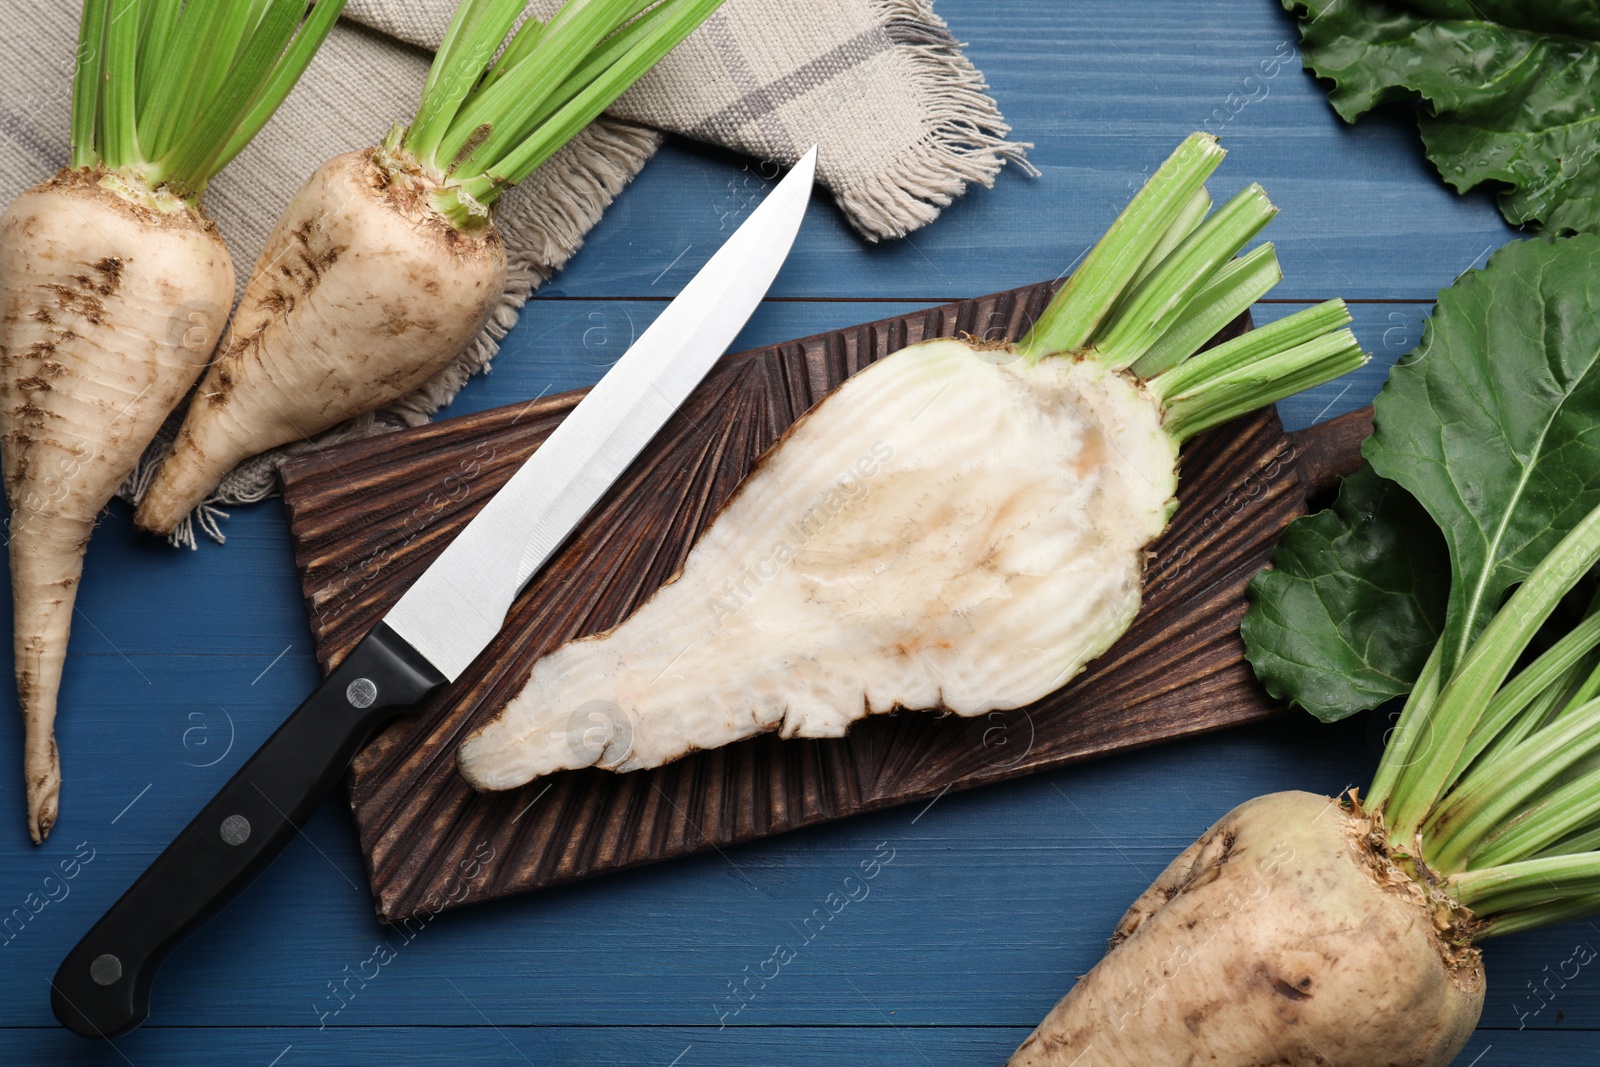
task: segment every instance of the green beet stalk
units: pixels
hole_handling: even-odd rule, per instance
[[[1164,335],[1150,346],[1130,367],[1136,375],[1149,378],[1171,369],[1191,357],[1229,324],[1249,309],[1281,280],[1282,274],[1273,245],[1269,242],[1234,260],[1215,273],[1206,285],[1174,320]]]
[[[1197,132],[1190,135],[1158,170],[1121,213],[1018,346],[1020,352],[1032,359],[1081,350],[1169,232],[1184,216],[1225,154],[1214,136]]]
[[[1145,378],[1163,407],[1165,430],[1179,441],[1361,366],[1367,358],[1348,329],[1349,313],[1341,301],[1331,301],[1202,352],[1201,348],[1275,285],[1282,276],[1271,244],[1238,254],[1278,213],[1259,185],[1250,185],[1214,211],[1204,186],[1225,153],[1210,135],[1193,134],[1178,147],[1091,250],[1016,349],[1033,360],[1059,354],[1084,356]]]
[[[1388,830],[1391,853],[1435,884],[1473,912],[1475,942],[1600,912],[1600,764],[1600,595],[1593,598],[1583,619],[1513,675],[1512,671],[1559,603],[1600,560],[1600,510],[1584,518],[1526,578],[1476,638],[1449,679],[1438,679],[1436,647],[1385,751],[1365,803]]]
[[[1115,367],[1126,367],[1139,358],[1182,317],[1215,274],[1232,261],[1237,252],[1278,213],[1259,185],[1250,185],[1215,212],[1181,242],[1131,294],[1123,308],[1095,335],[1093,346],[1098,358]]]
[[[1426,714],[1429,727],[1413,754],[1414,762],[1404,770],[1386,802],[1385,813],[1390,830],[1405,842],[1420,830],[1452,782],[1467,769],[1469,744],[1473,735],[1514,666],[1541,625],[1580,577],[1600,559],[1600,513],[1600,509],[1586,517],[1532,572],[1485,628]]]
[[[546,25],[530,19],[500,48],[523,6],[522,0],[464,0],[432,65],[415,120],[399,134],[395,147],[412,157],[438,185],[430,194],[434,208],[461,230],[482,227],[492,206],[504,192],[526,178],[597,117],[722,4],[720,0],[569,0]]]
[[[103,166],[134,186],[166,190],[196,204],[212,178],[238,154],[287,97],[341,12],[345,0],[260,0],[253,4],[215,0],[86,0],[83,10],[72,103],[72,166]]]

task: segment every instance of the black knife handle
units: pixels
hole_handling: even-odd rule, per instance
[[[390,628],[380,622],[202,809],[67,956],[52,981],[51,1005],[56,1017],[73,1032],[90,1037],[116,1037],[145,1021],[154,973],[165,954],[215,910],[250,882],[291,840],[341,778],[359,745],[378,727],[424,700],[447,681]]]

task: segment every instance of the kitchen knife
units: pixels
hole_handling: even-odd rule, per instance
[[[354,753],[376,729],[420,704],[459,676],[498,633],[514,599],[650,441],[733,341],[772,283],[798,234],[814,180],[817,150],[813,148],[381,620],[219,791],[66,957],[52,981],[51,1005],[57,1018],[72,1031],[91,1037],[116,1037],[145,1021],[154,973],[166,952],[243,887],[288,844],[343,775]]]

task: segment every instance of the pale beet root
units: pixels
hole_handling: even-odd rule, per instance
[[[1482,1010],[1485,983],[1479,950],[1468,945],[1471,916],[1438,891],[1426,888],[1390,860],[1381,832],[1361,810],[1301,791],[1254,798],[1230,812],[1172,863],[1120,921],[1107,955],[1061,1000],[1009,1061],[1012,1067],[1160,1067],[1203,1063],[1217,1067],[1443,1067],[1464,1047]]]
[[[140,503],[135,522],[148,531],[170,534],[238,462],[274,447],[305,438],[407,395],[436,374],[477,337],[506,288],[506,255],[492,223],[470,233],[456,228],[429,206],[429,181],[379,149],[338,155],[316,171],[291,201],[263,250],[215,360],[202,381],[171,450]]]
[[[948,338],[906,348],[858,373],[793,427],[766,456],[697,542],[681,572],[624,622],[607,633],[568,643],[535,663],[526,686],[459,747],[458,769],[478,790],[508,789],[557,771],[598,764],[620,772],[659,766],[698,749],[713,749],[769,730],[790,737],[840,737],[860,718],[901,708],[937,708],[968,716],[1027,705],[1063,685],[1114,641],[1138,611],[1146,546],[1163,531],[1172,512],[1178,445],[1161,430],[1160,410],[1139,383],[1089,360],[1014,361]],[[605,745],[587,744],[593,712],[615,729]]]
[[[165,195],[132,189],[100,170],[68,170],[20,195],[0,218],[0,440],[9,510],[9,544],[15,620],[15,674],[25,729],[25,774],[30,832],[36,843],[47,835],[56,818],[61,771],[52,728],[83,555],[94,523],[161,424],[201,373],[221,331],[235,286],[231,261],[220,238],[199,210]]]

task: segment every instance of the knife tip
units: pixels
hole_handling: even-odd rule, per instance
[[[795,164],[794,171],[806,173],[808,181],[814,180],[819,154],[819,145],[813,144]]]

